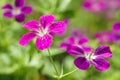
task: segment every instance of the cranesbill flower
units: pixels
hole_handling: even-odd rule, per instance
[[[32,7],[28,5],[26,7],[25,2],[25,0],[15,0],[15,5],[13,6],[9,3],[6,4],[1,8],[5,10],[5,13],[4,11],[3,16],[7,17],[5,18],[10,18],[14,17],[17,22],[23,22],[25,20],[25,16],[26,14],[30,14],[32,11]]]
[[[74,31],[73,29],[71,35],[66,38],[61,42],[60,46],[61,48],[65,48],[67,50],[69,47],[74,46],[78,46],[83,49],[87,51],[91,50],[91,49],[88,45],[87,47],[87,42],[88,44],[89,40],[86,36],[85,38],[83,35],[82,36],[79,30],[74,29]]]
[[[120,8],[120,0],[106,0],[106,4],[108,5],[108,9],[115,9]]]
[[[106,0],[106,3],[107,7],[105,13],[107,18],[110,18],[114,16],[117,9],[120,9],[120,0]]]
[[[117,44],[120,45],[120,22],[116,22],[113,24],[112,33],[113,31],[115,41],[113,42],[115,42],[119,43]]]
[[[100,0],[85,0],[83,4],[83,9],[88,10],[86,11],[90,11],[94,13],[100,12],[106,9],[106,5],[104,1]]]
[[[94,39],[97,39],[100,45],[101,44],[112,43],[114,40],[114,36],[112,32],[110,31],[102,31],[97,33],[96,33],[94,37],[96,38]]]
[[[72,46],[71,49],[68,50],[68,52],[69,54],[77,57],[74,61],[75,66],[80,69],[83,70],[87,70],[90,66],[90,64],[93,64],[97,70],[102,71],[106,70],[110,67],[110,63],[106,60],[104,59],[107,58],[111,58],[112,57],[112,53],[109,47],[107,46],[102,46],[98,47],[95,51],[91,50],[90,52],[86,52],[82,49],[81,48],[76,46]]]
[[[76,28],[74,29],[72,29],[71,32],[71,36],[74,36],[76,38],[84,37],[85,35],[84,36],[85,32],[82,30],[84,29],[80,30]]]
[[[19,40],[19,44],[23,46],[24,46],[29,43],[32,39],[36,37],[37,38],[36,41],[36,48],[40,50],[42,50],[46,49],[50,47],[52,43],[52,36],[56,34],[60,34],[64,33],[65,29],[66,29],[66,25],[64,21],[62,21],[54,22],[55,17],[52,15],[43,15],[45,16],[41,16],[40,19],[40,23],[39,23],[35,20],[28,21],[28,22],[23,25],[23,28],[25,28],[29,30],[31,30],[31,32],[29,32],[23,35],[21,39]]]
[[[89,11],[95,13],[100,13],[101,12],[105,14],[106,18],[110,18],[114,16],[112,15],[114,15],[116,10],[120,8],[120,0],[84,0],[83,4],[83,8],[84,10]]]

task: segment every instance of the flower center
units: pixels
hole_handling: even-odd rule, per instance
[[[92,60],[96,58],[96,56],[94,54],[94,50],[93,50],[89,53],[85,54],[86,59],[91,61]]]
[[[21,13],[21,9],[19,8],[14,8],[12,12],[14,16],[15,15],[19,15]]]
[[[38,36],[42,36],[41,37],[48,33],[48,28],[45,28],[39,24],[38,28],[39,26],[39,30],[37,32]]]

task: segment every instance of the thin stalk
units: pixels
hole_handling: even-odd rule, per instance
[[[59,74],[55,65],[53,59],[51,55],[50,49],[47,49],[49,54],[49,56],[51,63],[52,64],[55,71],[58,76]],[[58,78],[58,80],[59,80],[59,79]]]
[[[66,76],[69,75],[78,70],[79,69],[74,69],[74,70],[67,73],[63,75],[61,75],[61,79],[62,78]]]

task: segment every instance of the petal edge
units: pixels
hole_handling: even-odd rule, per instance
[[[29,32],[25,34],[24,34],[19,41],[19,44],[22,46],[24,46],[28,44],[36,35],[34,32]]]
[[[106,70],[110,67],[110,63],[106,60],[102,59],[96,59],[92,61],[92,63],[95,67],[97,70],[102,71]]]
[[[74,60],[74,65],[75,63],[76,67],[82,70],[87,70],[90,66],[90,62],[84,57],[79,57]]]
[[[47,34],[42,37],[38,37],[36,41],[36,48],[40,50],[43,50],[49,48],[52,44],[52,36]]]

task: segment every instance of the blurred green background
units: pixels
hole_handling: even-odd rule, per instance
[[[54,41],[52,46],[50,48],[56,65],[59,71],[61,66],[59,65],[63,65],[64,70],[64,74],[74,69],[75,67],[73,63],[74,59],[75,58],[67,54],[64,50],[59,48],[60,43],[66,36],[70,35],[71,29],[78,28],[81,30],[85,30],[86,34],[90,39],[90,41],[89,45],[95,48],[99,45],[97,41],[93,38],[94,33],[95,33],[102,30],[110,30],[114,21],[120,21],[120,11],[118,8],[112,18],[106,19],[108,18],[105,18],[103,13],[93,13],[83,10],[82,5],[83,0],[26,0],[26,4],[28,4],[32,5],[33,9],[33,10],[32,14],[26,16],[26,20],[22,23],[20,23],[16,22],[12,17],[12,19],[8,19],[4,17],[2,15],[4,11],[0,8],[0,80],[55,80],[55,79],[51,77],[54,71],[51,64],[50,65],[49,57],[47,51],[38,51],[35,47],[35,41],[33,40],[27,45],[25,47],[21,47],[18,43],[20,37],[25,33],[29,31],[21,27],[26,22],[33,19],[39,20],[39,16],[46,14],[53,14],[56,16],[56,20],[63,20],[67,17],[70,21],[70,23],[64,36],[58,36],[54,37]],[[110,46],[113,53],[113,58],[108,60],[111,62],[111,66],[109,70],[102,72],[97,71],[93,66],[89,68],[89,69],[85,71],[79,70],[63,78],[62,80],[120,80],[120,47],[115,44],[107,44]],[[7,3],[11,3],[14,4],[14,0],[0,0],[0,7]]]

